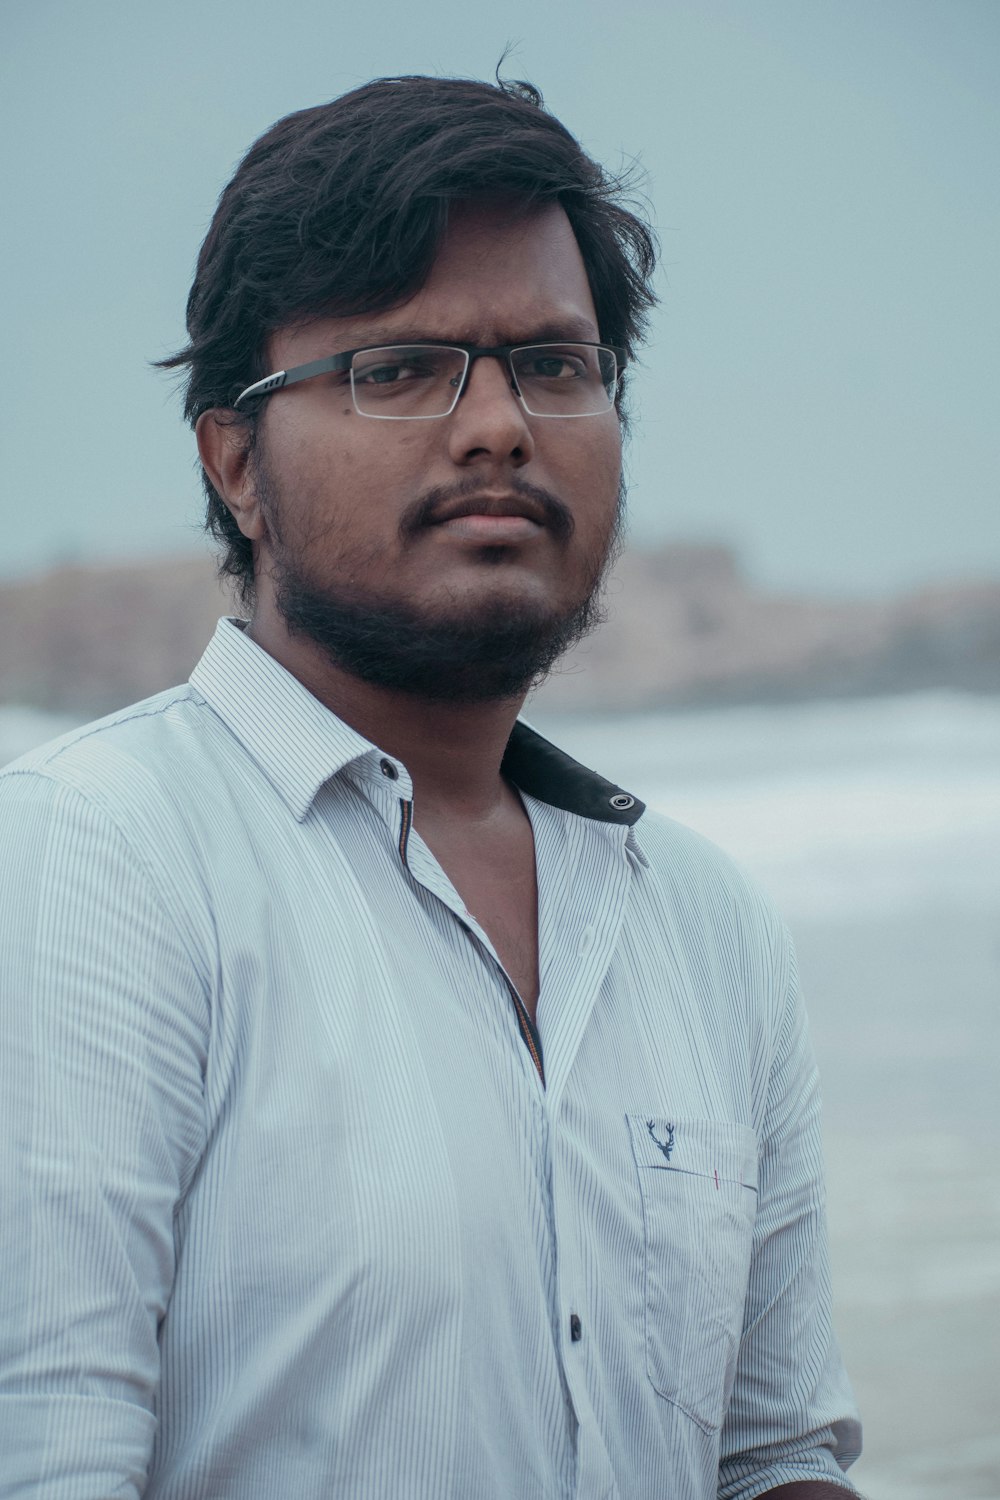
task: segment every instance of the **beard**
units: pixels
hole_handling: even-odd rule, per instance
[[[605,619],[601,595],[608,572],[620,553],[624,514],[624,484],[620,484],[616,510],[603,547],[587,561],[582,597],[570,607],[558,609],[495,592],[473,603],[444,602],[435,606],[414,607],[386,592],[346,582],[321,583],[310,576],[302,561],[309,548],[293,549],[281,537],[281,500],[259,452],[254,459],[255,485],[274,545],[271,572],[276,604],[290,634],[313,641],[333,665],[372,686],[436,703],[469,704],[520,698],[547,675],[559,658]],[[447,500],[480,491],[482,482],[470,478],[448,488],[429,491],[404,514],[399,528],[404,541],[417,535],[435,510]],[[506,487],[531,498],[544,511],[546,522],[555,539],[566,543],[575,531],[570,509],[549,493],[514,477]],[[479,561],[484,570],[503,567],[504,548],[484,547]]]

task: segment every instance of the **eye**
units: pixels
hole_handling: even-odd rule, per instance
[[[516,374],[519,379],[553,381],[573,380],[587,377],[589,373],[586,360],[579,355],[568,351],[546,350],[542,351],[526,351],[518,357],[516,364]]]
[[[354,375],[355,383],[371,385],[386,385],[424,378],[433,378],[436,372],[427,361],[413,357],[405,359],[385,362],[361,367],[355,366]]]

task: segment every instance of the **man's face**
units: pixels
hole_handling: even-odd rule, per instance
[[[256,542],[259,608],[277,610],[293,633],[310,636],[347,670],[385,685],[423,692],[446,673],[451,697],[508,696],[524,686],[592,622],[589,606],[616,534],[620,480],[620,430],[615,411],[579,418],[536,418],[524,412],[499,361],[475,360],[463,395],[452,415],[434,420],[382,421],[357,414],[342,375],[321,376],[269,398],[246,482],[256,489],[264,529]],[[388,312],[322,320],[276,333],[270,344],[271,369],[287,368],[349,348],[422,340],[492,345],[601,337],[584,265],[568,220],[557,206],[512,220],[502,206],[464,206],[456,212],[426,284],[407,303]],[[520,675],[515,661],[491,680],[489,663],[509,652],[526,656]],[[448,516],[457,504],[481,506],[488,519]],[[378,663],[384,651],[403,655],[390,667]],[[360,629],[365,638],[360,655],[348,639]],[[463,688],[459,656],[470,655]]]

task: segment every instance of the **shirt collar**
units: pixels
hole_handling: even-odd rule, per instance
[[[305,817],[321,787],[350,764],[382,755],[378,748],[325,707],[300,682],[245,634],[242,621],[223,617],[189,681],[253,757],[299,821]],[[501,767],[512,782],[529,795],[552,806],[593,820],[632,827],[646,809],[630,792],[588,770],[520,720],[515,724]]]
[[[279,663],[246,635],[242,621],[223,617],[189,681],[252,756],[299,821],[304,819],[321,787],[345,767],[375,751],[371,743],[330,711]]]
[[[603,822],[631,826],[639,820],[646,806],[625,789],[604,779],[575,760],[543,737],[521,720],[515,724],[503,758],[502,769],[511,782],[530,795],[555,807]]]

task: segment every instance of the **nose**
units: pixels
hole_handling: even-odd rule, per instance
[[[449,420],[449,448],[452,459],[458,465],[467,466],[482,461],[510,463],[516,468],[528,463],[534,454],[534,438],[524,409],[513,388],[508,363],[502,358],[485,356],[472,361],[457,405]]]

